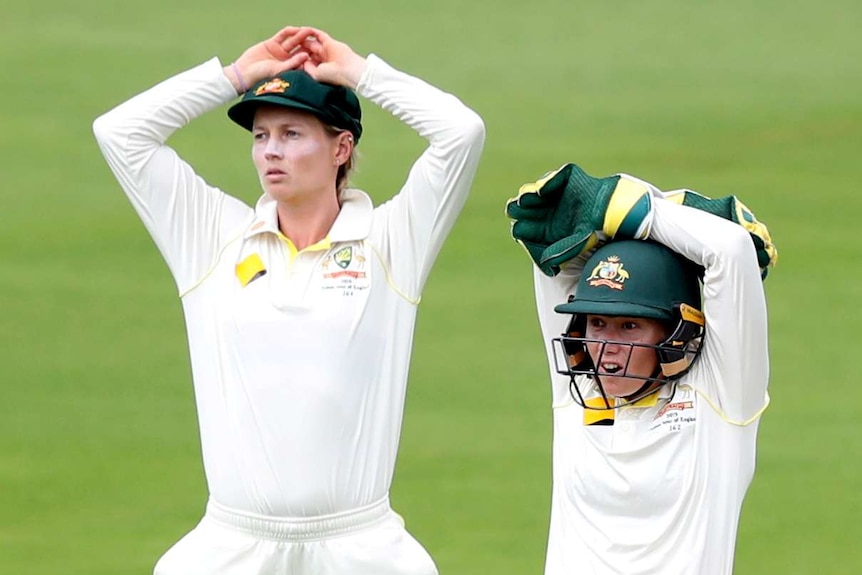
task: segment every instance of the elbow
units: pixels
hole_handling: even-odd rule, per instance
[[[739,290],[745,290],[751,301],[763,299],[761,275],[755,247],[749,232],[740,225],[727,221],[722,221],[721,232],[710,237],[710,251],[712,255],[705,263],[709,274],[716,276],[723,276]]]
[[[477,148],[481,149],[484,144],[486,134],[486,130],[484,122],[480,116],[475,112],[468,109],[463,122],[464,126],[465,138],[474,144]]]
[[[718,253],[722,253],[733,257],[733,258],[749,256],[755,256],[752,240],[748,231],[742,226],[727,220],[720,220],[717,224],[719,228],[716,233],[711,236],[710,243],[713,249]]]
[[[462,104],[459,109],[454,115],[450,116],[449,138],[451,138],[453,143],[457,142],[457,145],[463,145],[470,149],[481,151],[485,140],[485,126],[484,122],[477,112]]]
[[[115,122],[113,122],[111,112],[108,112],[95,119],[92,125],[93,134],[100,145],[109,142],[115,134],[116,130]]]

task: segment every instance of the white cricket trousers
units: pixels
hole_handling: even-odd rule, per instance
[[[156,564],[153,575],[439,575],[431,556],[406,530],[402,519],[390,508],[388,497],[378,502],[349,512],[310,518],[277,518],[252,514],[227,508],[212,501],[208,502],[204,517],[198,525],[164,554]]]

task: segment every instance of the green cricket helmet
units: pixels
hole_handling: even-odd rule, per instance
[[[621,371],[625,376],[645,380],[644,386],[634,394],[615,403],[617,407],[633,402],[660,389],[652,383],[676,380],[688,371],[700,352],[705,325],[701,309],[700,268],[664,245],[650,241],[625,240],[607,243],[594,252],[585,264],[575,292],[568,301],[555,307],[556,312],[572,315],[567,332],[553,341],[558,372],[571,377],[574,398],[584,406],[583,396],[575,381],[576,375],[585,375],[595,382],[599,392],[604,396],[604,391],[594,363],[587,350],[586,343],[600,343],[599,359],[608,343],[655,349],[658,361],[657,372],[645,377],[626,373],[628,364]],[[668,338],[654,345],[591,339],[585,338],[588,314],[648,318],[658,320],[667,326]]]

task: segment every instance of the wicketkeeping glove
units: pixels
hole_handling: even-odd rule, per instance
[[[762,279],[766,279],[770,267],[774,267],[778,259],[778,251],[765,224],[757,220],[754,214],[736,196],[729,196],[713,199],[690,190],[684,189],[663,193],[664,198],[676,203],[698,209],[732,221],[744,227],[749,233],[755,249]]]
[[[763,280],[767,277],[769,269],[777,263],[778,253],[767,227],[735,196],[713,199],[689,190],[677,190],[665,193],[647,183],[623,174],[604,178],[592,178],[574,164],[567,164],[536,182],[522,185],[518,196],[507,203],[506,213],[513,220],[511,233],[514,239],[523,245],[535,263],[546,275],[553,276],[560,272],[560,265],[579,257],[583,260],[600,242],[613,238],[645,239],[648,235],[652,221],[652,195],[713,214],[743,226],[750,233]]]
[[[522,186],[517,197],[507,202],[506,213],[513,220],[511,234],[524,247],[543,273],[551,277],[559,273],[561,265],[593,249],[601,241],[613,238],[643,239],[647,238],[652,220],[652,195],[660,192],[644,182],[622,175],[600,178],[591,177],[575,164],[569,163],[539,180]]]

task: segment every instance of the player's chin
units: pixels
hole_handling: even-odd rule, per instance
[[[293,189],[284,182],[272,182],[262,181],[262,187],[265,193],[272,198],[278,201],[291,201],[296,195]]]
[[[644,380],[633,378],[603,375],[601,377],[602,386],[606,395],[621,398],[627,397],[638,391],[644,385]]]

